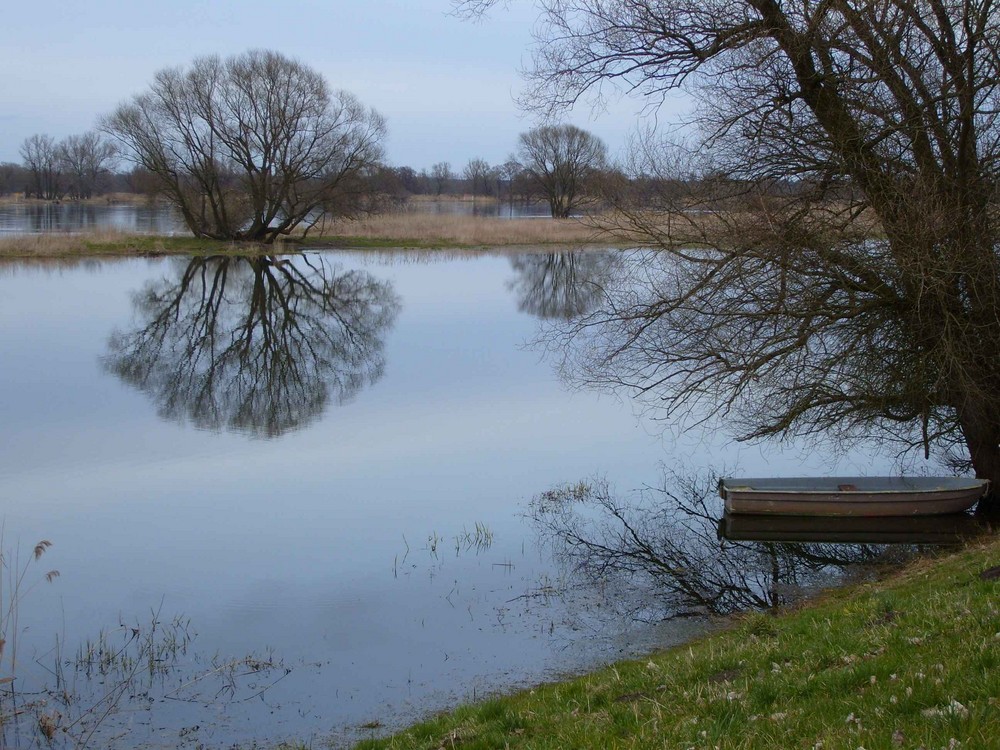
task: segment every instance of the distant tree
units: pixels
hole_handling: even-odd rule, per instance
[[[537,127],[520,135],[518,156],[525,169],[549,203],[552,216],[556,218],[568,218],[573,210],[579,207],[586,198],[585,190],[589,178],[597,171],[604,167],[607,159],[606,146],[600,139],[588,132],[571,125]]]
[[[395,169],[399,180],[404,189],[410,194],[418,194],[423,192],[420,181],[420,177],[413,168],[406,166],[402,166]]]
[[[129,192],[144,195],[150,198],[154,197],[158,190],[159,182],[157,178],[153,173],[141,166],[136,166],[123,175],[125,184]]]
[[[400,176],[399,170],[386,166],[378,166],[370,170],[367,176],[367,190],[369,197],[366,208],[370,211],[376,211],[406,202],[409,193]]]
[[[479,195],[489,193],[489,184],[491,168],[488,162],[480,158],[476,158],[469,160],[464,171],[464,177],[468,183],[470,189],[474,198]]]
[[[500,198],[505,184],[502,169],[500,165],[489,166],[485,176],[486,188],[485,190],[486,194]]]
[[[497,166],[498,184],[498,189],[497,193],[499,197],[501,193],[500,185],[503,184],[505,187],[510,207],[512,213],[515,190],[515,181],[518,176],[524,170],[521,165],[512,155],[502,164]]]
[[[58,145],[52,137],[42,134],[35,134],[25,140],[19,150],[26,168],[30,174],[30,182],[25,191],[27,197],[33,197],[49,200],[56,200],[62,196],[61,175],[61,163]]]
[[[58,144],[58,157],[62,172],[66,177],[67,193],[70,197],[81,199],[89,198],[99,191],[102,181],[108,177],[110,169],[117,154],[117,149],[114,143],[108,141],[95,132],[88,132],[82,135],[69,136]]]
[[[422,169],[417,176],[417,182],[419,187],[418,194],[430,194],[434,192],[433,179],[426,169]]]
[[[434,184],[435,193],[438,197],[444,192],[449,189],[453,176],[450,163],[446,162],[440,162],[432,165],[431,178]]]
[[[6,195],[23,190],[30,179],[23,166],[9,162],[4,162],[0,164],[0,195]]]
[[[345,91],[331,91],[321,75],[301,63],[274,52],[256,50],[228,58],[204,57],[196,59],[189,69],[165,69],[156,74],[149,91],[133,98],[103,120],[103,129],[121,142],[127,159],[153,173],[164,196],[178,208],[192,232],[199,237],[270,242],[307,222],[310,227],[330,207],[349,214],[356,198],[364,198],[365,181],[358,178],[380,161],[386,129],[384,118]]]

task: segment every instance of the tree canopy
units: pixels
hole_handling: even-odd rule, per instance
[[[568,218],[587,198],[586,190],[591,177],[606,164],[606,145],[593,134],[571,125],[542,125],[521,134],[519,138],[518,158],[530,179],[549,203],[552,218]]]
[[[619,211],[617,228],[639,243],[672,252],[672,262],[654,259],[645,294],[625,294],[571,334],[595,336],[588,377],[630,384],[675,408],[695,400],[712,401],[717,414],[737,418],[741,437],[767,437],[834,429],[838,435],[876,435],[946,452],[955,447],[980,477],[1000,481],[1000,276],[995,203],[1000,147],[1000,17],[992,0],[788,2],[784,0],[540,0],[541,25],[531,78],[531,104],[550,113],[618,87],[656,103],[681,88],[696,96],[700,107],[689,126],[694,156],[679,174],[677,152],[647,140],[633,154],[633,175],[660,177],[659,204],[640,208],[623,190],[613,197]],[[459,6],[476,13],[494,4],[492,0],[471,0]],[[609,340],[607,325],[623,336]]]
[[[384,119],[345,91],[331,91],[321,75],[303,64],[274,52],[257,50],[224,59],[215,56],[197,58],[188,69],[175,68],[158,71],[149,90],[124,103],[103,121],[103,128],[124,146],[125,156],[154,176],[159,189],[180,211],[192,232],[199,237],[270,242],[304,224],[314,223],[325,209],[350,214],[368,190],[362,177],[381,160],[386,127]]]

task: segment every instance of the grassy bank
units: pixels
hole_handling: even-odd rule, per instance
[[[185,236],[158,236],[130,234],[109,230],[75,234],[25,234],[0,239],[0,259],[58,259],[112,256],[151,256],[171,254],[185,255],[232,251],[247,252],[261,252],[264,248],[258,245],[230,243]]]
[[[981,580],[980,571],[1000,563],[1000,540],[992,540],[942,558],[918,560],[890,579],[832,593],[799,611],[778,616],[750,615],[725,632],[637,661],[621,663],[591,675],[462,708],[386,739],[362,742],[360,748],[733,748],[880,749],[913,748],[1000,748],[1000,580]]]
[[[580,245],[598,242],[608,243],[606,237],[602,239],[592,226],[577,220],[556,220],[548,218],[510,219],[503,218],[443,215],[415,212],[384,213],[360,219],[331,221],[315,229],[319,239],[310,243],[329,241],[353,244],[370,242],[383,243],[387,241],[410,247],[442,246],[453,247],[490,247],[520,245]]]
[[[316,229],[306,238],[293,237],[271,246],[200,239],[189,236],[155,236],[130,234],[108,230],[75,234],[25,234],[0,239],[0,258],[29,259],[116,256],[139,256],[225,252],[246,252],[289,253],[304,248],[359,248],[470,249],[509,247],[562,248],[571,249],[594,243],[609,245],[607,238],[601,240],[593,228],[574,220],[531,219],[515,221],[488,217],[446,216],[412,213],[380,215],[360,220],[331,222]]]

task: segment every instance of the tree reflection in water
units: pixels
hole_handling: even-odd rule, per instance
[[[711,615],[726,615],[750,609],[770,609],[791,603],[815,587],[833,582],[832,575],[863,563],[897,562],[912,552],[908,547],[867,544],[734,542],[717,535],[723,505],[716,495],[716,476],[685,477],[668,475],[661,489],[645,492],[636,500],[620,500],[604,480],[561,487],[535,496],[527,513],[572,582],[604,592],[604,600],[625,615],[644,621]]]
[[[585,252],[537,253],[519,254],[510,258],[511,265],[517,276],[508,284],[517,297],[519,310],[542,319],[567,320],[591,312],[603,299],[605,281],[611,276],[620,253],[589,251]]]
[[[399,301],[391,286],[363,271],[342,271],[317,255],[289,258],[228,256],[193,258],[177,264],[175,277],[149,283],[132,298],[138,326],[129,332],[116,331],[111,335],[104,366],[124,381],[151,396],[162,418],[190,422],[201,428],[233,430],[271,438],[307,424],[320,414],[330,400],[341,404],[384,373],[383,339],[398,313]]]

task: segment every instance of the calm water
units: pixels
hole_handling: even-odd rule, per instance
[[[610,271],[619,256],[472,256],[328,253],[280,261],[159,259],[0,268],[0,424],[0,483],[7,559],[26,561],[36,540],[49,538],[54,546],[28,570],[31,581],[55,567],[62,576],[31,590],[22,603],[18,628],[18,685],[22,691],[52,688],[58,663],[77,692],[95,695],[74,655],[103,631],[122,642],[132,625],[147,633],[154,612],[162,626],[181,616],[192,639],[142,700],[102,724],[97,746],[241,742],[357,736],[369,721],[390,728],[463,699],[541,680],[688,637],[700,624],[640,625],[604,611],[594,591],[554,598],[560,572],[526,514],[531,498],[554,486],[598,475],[623,493],[659,481],[662,460],[698,467],[739,467],[745,474],[876,471],[885,466],[865,455],[846,456],[837,467],[814,453],[738,449],[711,435],[671,441],[617,396],[563,389],[550,358],[528,345],[546,320],[582,311],[589,303],[581,278]]]
[[[166,206],[110,204],[109,205],[62,202],[63,203],[0,204],[0,236],[27,233],[75,232],[110,229],[133,233],[152,234],[168,234],[186,232],[183,221],[173,209]]]
[[[0,203],[0,236],[27,233],[72,232],[107,229],[113,229],[131,233],[160,234],[188,233],[183,221],[175,210],[165,205],[85,204],[64,202],[60,203]],[[519,219],[549,216],[549,207],[543,204],[512,204],[483,200],[474,202],[445,199],[440,201],[411,201],[405,209],[415,213],[426,213],[442,215],[469,215]]]

